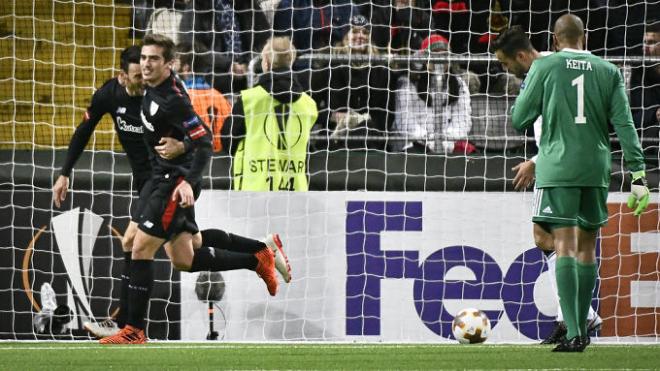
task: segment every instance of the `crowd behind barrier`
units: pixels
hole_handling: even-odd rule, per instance
[[[242,1],[220,0],[133,0],[133,34],[162,33],[185,45],[201,45],[210,59],[206,68],[194,73],[204,78],[231,103],[246,89],[252,87],[259,75],[259,54],[266,41],[272,36],[288,36],[300,56],[294,65],[296,78],[318,105],[319,115],[311,134],[310,149],[371,149],[420,153],[469,153],[507,150],[517,151],[533,138],[533,133],[517,133],[510,128],[507,112],[518,92],[521,81],[506,71],[488,52],[491,43],[504,29],[518,24],[527,30],[537,50],[552,50],[551,26],[560,15],[569,11],[581,17],[587,30],[587,49],[620,64],[626,78],[635,123],[648,156],[657,159],[660,119],[660,7],[646,7],[643,3],[608,0],[574,1],[535,1],[531,4],[514,0],[479,1],[403,0],[262,0]],[[446,60],[432,58],[439,55],[448,55]]]

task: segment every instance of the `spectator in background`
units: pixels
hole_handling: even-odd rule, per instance
[[[262,10],[262,5],[266,6],[265,1],[255,0],[248,1],[244,0],[242,1],[234,1],[234,11],[239,23],[241,43],[245,52],[260,53],[267,40],[271,37],[272,29],[271,22],[267,19],[265,14]],[[251,60],[252,55],[248,56]]]
[[[417,66],[418,70],[411,70],[410,76],[401,76],[397,82],[396,97],[395,127],[399,135],[407,137],[404,141],[392,141],[394,149],[417,153],[472,153],[477,149],[466,140],[472,125],[471,118],[470,94],[467,85],[454,65],[445,63],[428,63],[427,65]],[[424,40],[418,55],[424,55],[448,51],[448,40],[440,35],[434,34]]]
[[[365,16],[371,27],[371,44],[377,48],[382,52],[387,52],[390,42],[390,31],[392,20],[392,0],[353,0],[353,3],[356,7],[357,13]]]
[[[274,24],[274,19],[275,13],[278,7],[281,0],[256,0],[258,3],[260,9],[264,14],[267,21],[271,28]]]
[[[421,47],[422,41],[432,33],[435,27],[428,7],[424,8],[420,7],[417,0],[394,0],[391,10],[390,18],[391,22],[389,36],[389,45],[393,53],[412,54]],[[382,47],[383,43],[382,36],[388,37],[387,33],[375,38],[375,42],[378,47]]]
[[[341,40],[347,31],[350,17],[357,12],[349,0],[281,0],[275,14],[273,27],[277,35],[289,37],[298,51],[302,53],[308,53],[313,49],[317,50],[329,47]]]
[[[188,4],[181,21],[181,41],[193,45],[198,42],[212,52],[212,63],[214,75],[212,84],[214,88],[225,94],[230,94],[235,91],[239,91],[247,85],[245,77],[249,55],[244,53],[239,24],[231,0],[192,0]]]
[[[332,53],[356,56],[362,55],[368,57],[351,63],[335,63],[329,71],[321,71],[315,74],[313,85],[314,97],[320,107],[327,108],[319,121],[318,130],[329,134],[330,143],[316,143],[322,147],[331,146],[385,149],[386,142],[382,140],[390,126],[392,119],[388,112],[393,106],[390,97],[390,71],[386,65],[379,65],[375,62],[369,61],[368,56],[376,56],[380,52],[370,44],[370,27],[365,16],[356,15],[351,18],[351,27],[339,46]]]
[[[157,0],[154,4],[156,8],[150,15],[146,29],[146,34],[160,34],[172,39],[176,45],[180,40],[180,27],[183,16],[183,11],[192,0],[181,0],[169,1]]]
[[[660,137],[660,62],[655,62],[645,61],[643,65],[635,67],[632,70],[630,81],[630,103],[633,115],[633,119],[642,140],[647,139],[654,139],[657,141],[650,146],[655,148],[650,153],[657,158],[658,150],[658,140]],[[660,57],[660,21],[647,26],[646,32],[643,39],[644,53],[644,57]],[[642,141],[643,149],[650,149],[648,144]]]
[[[233,107],[232,118],[222,128],[222,141],[224,146],[233,157],[233,190],[266,191],[284,190],[293,191],[308,191],[307,168],[307,156],[310,131],[318,115],[316,104],[302,89],[291,69],[296,56],[296,49],[287,37],[275,37],[267,42],[262,51],[262,73],[255,87],[243,91]]]
[[[201,44],[196,44],[193,51],[193,46],[187,43],[179,43],[176,48],[176,56],[173,67],[183,81],[190,97],[193,108],[203,121],[211,130],[213,138],[213,148],[214,152],[220,152],[222,148],[221,138],[220,140],[222,126],[226,119],[231,113],[231,106],[227,99],[219,92],[210,85],[206,78],[210,75],[211,59],[211,55],[207,49]]]
[[[473,36],[470,31],[471,19],[474,15],[470,10],[470,2],[466,0],[436,0],[432,2],[432,15],[434,23],[436,27],[436,32],[449,40],[451,50],[456,53],[466,53],[468,50],[468,44]]]

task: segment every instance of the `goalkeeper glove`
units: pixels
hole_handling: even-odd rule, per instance
[[[627,206],[632,209],[634,209],[633,214],[638,217],[648,206],[650,197],[645,176],[645,173],[642,169],[641,171],[632,172],[631,194],[628,198]]]

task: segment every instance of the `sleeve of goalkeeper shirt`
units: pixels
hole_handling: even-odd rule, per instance
[[[521,131],[531,126],[541,114],[543,105],[544,83],[544,74],[540,60],[536,60],[532,65],[521,87],[520,93],[511,109],[511,120],[514,128]]]
[[[72,137],[69,145],[65,162],[61,170],[61,175],[69,177],[76,162],[82,153],[97,125],[105,113],[108,113],[108,99],[111,99],[109,83],[107,83],[94,93],[90,104],[83,116],[83,119],[75,131]]]
[[[617,135],[624,153],[624,158],[629,171],[634,171],[645,170],[644,158],[639,139],[635,129],[623,79],[618,69],[614,68],[613,84],[614,84],[611,96],[610,106],[608,115]]]

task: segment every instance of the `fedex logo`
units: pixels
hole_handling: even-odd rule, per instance
[[[468,246],[449,246],[441,248],[421,262],[419,251],[382,251],[381,246],[381,232],[390,231],[410,232],[422,231],[423,213],[422,202],[349,201],[347,205],[346,234],[347,279],[346,284],[346,335],[381,335],[381,280],[404,279],[414,280],[412,298],[417,314],[424,325],[435,334],[450,339],[453,313],[448,313],[444,300],[463,299],[502,300],[504,310],[485,310],[494,328],[505,313],[514,327],[522,334],[533,339],[542,338],[552,330],[554,318],[547,316],[540,312],[534,300],[534,287],[539,275],[548,269],[541,252],[534,247],[519,255],[505,273],[489,254],[476,247]],[[460,281],[444,278],[448,271],[457,266],[465,267],[474,273],[475,280]]]

